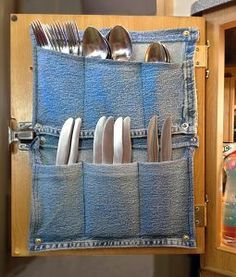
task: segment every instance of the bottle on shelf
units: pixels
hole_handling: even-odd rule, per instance
[[[226,176],[226,180],[224,192],[223,197],[223,233],[222,231],[223,239],[223,243],[236,248],[236,143],[231,143],[224,146],[224,169]]]

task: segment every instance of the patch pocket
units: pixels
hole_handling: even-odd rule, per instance
[[[86,225],[85,232],[87,237],[104,238],[126,238],[128,237],[137,236],[139,231],[139,213],[138,178],[138,170],[137,163],[111,165],[97,164],[92,164],[84,163],[84,183],[85,211]]]
[[[143,115],[143,101],[142,88],[141,67],[141,63],[135,62],[124,62],[109,60],[92,59],[87,58],[85,61],[85,90],[84,113],[84,125],[88,129],[94,129],[99,118],[104,115],[107,116],[112,115],[116,118],[120,116],[124,117],[129,116],[134,119],[132,127],[135,128],[144,128]]]
[[[183,106],[185,99],[185,80],[184,75],[183,68],[182,64],[172,63],[166,63],[160,62],[158,63],[142,63],[142,78],[143,100],[144,112],[145,126],[148,126],[149,121],[154,114],[158,115],[159,124],[162,126],[166,118],[171,115],[172,119],[175,124],[181,125],[184,119],[183,116]]]
[[[33,183],[32,198],[31,221],[31,244],[35,244],[38,239],[43,243],[58,242],[58,241],[73,240],[84,235],[84,213],[83,190],[82,165],[81,163],[69,166],[35,165],[33,169]]]
[[[193,187],[193,183],[192,150],[188,150],[185,157],[177,160],[158,163],[139,163],[139,180],[140,202],[140,234],[143,236],[151,236],[155,238],[173,238],[186,240],[195,239],[193,214],[194,210]]]
[[[84,58],[79,57],[41,48],[42,47],[36,47],[35,49],[34,80],[34,123],[42,123],[47,126],[60,127],[67,118],[77,116],[83,118],[84,92]]]

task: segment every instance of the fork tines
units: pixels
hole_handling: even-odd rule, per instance
[[[54,22],[50,24],[43,24],[38,20],[31,23],[31,26],[38,46],[65,53],[68,53],[76,55],[80,55],[80,40],[79,31],[76,22],[72,21],[66,22],[64,23]]]

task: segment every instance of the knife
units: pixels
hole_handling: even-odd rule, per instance
[[[159,143],[158,136],[157,117],[155,114],[150,120],[148,127],[147,142],[147,161],[150,162],[158,162],[158,149]]]
[[[71,142],[70,152],[69,156],[68,165],[75,163],[77,163],[79,159],[79,140],[81,124],[81,118],[76,118],[74,124],[72,137]]]
[[[123,155],[123,121],[122,117],[120,117],[115,121],[114,128],[114,149],[113,162],[114,164],[118,163],[122,163]]]
[[[104,116],[98,120],[94,133],[93,150],[93,163],[102,163],[102,139],[104,128],[105,123],[106,121],[106,117]]]
[[[131,162],[132,150],[131,142],[130,129],[130,125],[131,121],[130,117],[125,117],[123,123],[123,161],[121,162],[125,163],[129,163]]]
[[[161,146],[160,157],[160,161],[168,161],[172,160],[172,135],[171,131],[172,125],[172,121],[171,117],[167,117],[162,127],[161,138]]]
[[[114,154],[113,147],[113,139],[114,123],[114,119],[111,115],[106,121],[104,127],[102,142],[102,163],[107,164],[112,164],[113,162],[113,152]]]
[[[68,161],[70,150],[71,140],[73,129],[74,123],[74,119],[72,118],[70,118],[66,120],[61,130],[58,143],[56,158],[56,165],[64,165],[68,163]]]

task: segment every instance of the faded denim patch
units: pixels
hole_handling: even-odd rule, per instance
[[[193,58],[196,43],[198,36],[198,31],[188,28],[189,36],[184,35],[185,29],[179,29],[163,31],[143,32],[130,32],[134,40],[134,45],[138,44],[138,51],[144,53],[148,43],[159,40],[167,44],[173,57],[171,64],[159,63],[149,64],[138,61],[120,62],[109,60],[87,59],[40,48],[34,45],[34,112],[33,122],[59,128],[68,117],[83,117],[82,130],[87,131],[93,129],[101,115],[128,116],[133,117],[134,129],[147,128],[148,119],[158,111],[162,123],[166,114],[173,114],[173,123],[184,133],[196,133],[197,122],[196,95]]]
[[[33,122],[37,136],[32,145],[32,195],[30,237],[30,251],[41,251],[65,249],[133,247],[196,247],[194,219],[193,182],[193,149],[198,146],[197,129],[197,107],[193,56],[199,31],[189,28],[147,32],[131,32],[135,53],[135,61],[123,62],[108,60],[87,59],[43,49],[34,45],[34,89]],[[92,165],[92,146],[95,126],[99,117],[104,116],[131,116],[131,132],[133,151],[133,160],[138,163],[115,165]],[[158,129],[160,133],[165,118],[171,114],[173,121],[173,161],[160,163],[146,163],[147,127],[150,119],[154,114],[158,114]],[[82,125],[80,137],[80,163],[68,166],[55,166],[56,149],[61,128],[67,117],[82,117]],[[167,45],[173,58],[171,63],[144,63],[141,59],[149,43],[160,40]],[[185,30],[189,30],[189,36],[184,35]],[[42,137],[44,143],[40,144]]]

